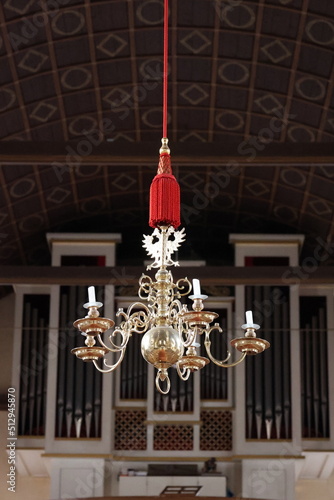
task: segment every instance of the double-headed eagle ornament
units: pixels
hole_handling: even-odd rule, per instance
[[[181,231],[176,230],[170,225],[166,231],[161,231],[157,228],[153,231],[152,235],[144,235],[143,242],[143,246],[150,257],[154,258],[153,263],[147,266],[147,270],[154,268],[159,268],[162,266],[179,266],[179,262],[171,260],[171,255],[177,250],[182,242],[185,241],[185,230],[183,227]]]

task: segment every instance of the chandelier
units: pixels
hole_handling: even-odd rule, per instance
[[[166,395],[170,389],[169,368],[175,366],[178,374],[182,380],[187,380],[191,374],[205,367],[210,361],[223,368],[233,367],[242,362],[247,355],[256,355],[271,346],[267,341],[257,337],[255,332],[261,327],[253,322],[252,311],[246,311],[246,323],[241,327],[244,331],[244,336],[231,340],[231,345],[242,354],[236,361],[230,361],[231,354],[228,350],[226,358],[220,361],[212,355],[210,335],[214,331],[223,332],[218,323],[213,323],[219,316],[214,312],[204,310],[203,301],[209,297],[201,293],[200,281],[194,278],[191,283],[187,278],[183,278],[174,283],[172,274],[168,267],[180,265],[171,258],[185,238],[185,230],[176,230],[180,225],[180,188],[172,172],[170,153],[167,136],[167,85],[168,63],[168,0],[164,0],[164,62],[163,85],[163,136],[157,175],[153,179],[150,190],[150,226],[154,228],[152,235],[144,235],[143,246],[153,261],[146,270],[158,269],[154,277],[144,274],[140,277],[138,295],[141,300],[133,303],[125,310],[119,309],[116,316],[120,318],[120,323],[117,327],[112,319],[100,317],[98,309],[104,305],[96,300],[94,287],[88,287],[88,301],[84,306],[88,311],[87,316],[74,322],[74,326],[86,337],[85,346],[75,348],[70,351],[83,361],[92,362],[101,373],[108,373],[116,369],[123,360],[129,340],[133,334],[143,334],[141,345],[141,353],[145,360],[157,369],[155,384],[158,391]],[[191,311],[181,301],[186,295],[193,301]],[[204,337],[204,344],[207,357],[200,355],[200,337]],[[119,357],[114,363],[105,357],[111,353],[116,353]],[[108,337],[108,346],[104,340],[104,333],[113,328]],[[102,367],[99,360],[103,359]]]

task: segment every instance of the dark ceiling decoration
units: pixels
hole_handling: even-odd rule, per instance
[[[193,143],[234,144],[239,154],[248,156],[251,163],[269,144],[306,143],[332,143],[334,139],[334,4],[315,0],[270,0],[264,1],[174,0],[170,21],[170,54],[169,139],[173,151],[173,143]],[[103,1],[47,0],[4,0],[0,6],[0,139],[8,141],[33,141],[37,148],[40,141],[61,142],[76,141],[82,156],[90,155],[90,144],[123,143],[125,157],[129,143],[159,143],[161,136],[162,44],[163,0],[107,0]],[[226,161],[191,169],[172,164],[182,188],[182,212],[189,236],[187,254],[214,261],[221,261],[228,232],[301,232],[307,235],[306,251],[311,252],[318,237],[330,242],[333,229],[334,166],[314,164],[306,159],[299,165],[243,166],[226,174],[230,164]],[[49,256],[44,233],[51,230],[116,231],[132,228],[133,242],[138,242],[138,235],[147,229],[147,201],[149,184],[157,161],[152,150],[152,164],[122,165],[118,171],[104,164],[82,165],[59,172],[50,161],[31,165],[2,163],[0,174],[0,255],[2,263],[48,263]],[[127,243],[119,256],[127,261],[131,256],[126,254]],[[211,181],[216,175],[228,177],[224,182]],[[138,244],[138,258],[143,258]]]
[[[103,165],[83,165],[62,174],[51,165],[19,166],[3,165],[0,172],[0,197],[2,205],[0,209],[0,257],[2,262],[39,264],[50,262],[45,236],[46,231],[101,232],[123,232],[122,257],[136,263],[145,258],[140,246],[141,232],[148,232],[148,189],[156,166],[123,166],[119,170]],[[306,168],[285,166],[239,167],[227,169],[217,165],[190,169],[182,166],[174,171],[181,185],[182,199],[181,215],[188,234],[185,255],[194,258],[205,258],[214,262],[222,260],[225,251],[226,235],[233,232],[268,233],[305,233],[316,243],[317,236],[327,242],[327,235],[333,233],[333,214],[334,168],[319,165]],[[328,254],[328,264],[333,254]]]
[[[261,134],[267,139],[264,128],[269,127],[272,117],[277,118],[272,140],[299,142],[334,141],[333,60],[334,28],[334,11],[331,2],[319,2],[315,0],[226,1],[214,0],[175,0],[171,14],[170,62],[172,66],[170,88],[170,129],[172,141],[237,141]],[[0,14],[2,23],[1,48],[0,137],[8,139],[63,141],[77,138],[99,127],[103,119],[111,119],[115,126],[114,130],[104,133],[107,139],[130,141],[152,141],[160,137],[161,113],[162,35],[163,0],[47,1],[8,0],[1,3]],[[277,126],[284,117],[283,127]]]

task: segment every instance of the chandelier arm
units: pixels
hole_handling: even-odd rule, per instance
[[[176,287],[178,290],[179,297],[180,296],[187,296],[190,292],[192,288],[192,286],[188,278],[180,278],[176,283]],[[181,293],[182,290],[185,290],[186,286],[187,284],[187,288],[185,292]],[[183,283],[185,284],[182,284]]]
[[[186,348],[192,345],[192,344],[196,338],[197,333],[196,328],[192,330],[191,329],[189,334],[189,332],[187,332],[187,336],[185,341],[183,343],[184,347]]]
[[[223,331],[221,327],[216,323],[210,328],[206,329],[205,334],[205,342],[204,342],[207,352],[209,356],[212,361],[215,362],[213,357],[211,358],[210,356],[212,356],[210,348],[211,344],[210,338],[209,337],[212,331],[217,330],[219,331],[217,332],[221,332]],[[219,363],[226,363],[231,357],[231,352],[227,350],[227,355],[225,359],[224,360],[220,360]]]
[[[101,334],[98,334],[97,337],[99,341],[100,344],[110,352],[119,352],[124,350],[127,345],[130,335],[123,332],[119,329],[115,329],[113,333],[112,334],[108,336],[109,341],[112,346],[112,347],[107,346],[102,339]],[[117,333],[117,332],[121,334],[123,339],[121,345],[119,346],[115,344],[114,343],[111,338],[111,337]]]
[[[182,306],[181,302],[177,299],[173,299],[168,308],[168,319],[173,323],[177,322],[180,317],[181,309],[182,311]]]
[[[131,332],[141,334],[145,332],[148,326],[150,320],[151,312],[149,308],[144,304],[138,301],[130,305],[125,314],[124,310],[122,308],[118,310],[116,316],[124,316],[124,321],[114,331],[110,337],[109,335],[109,340],[114,349],[119,350],[123,348],[127,343]],[[122,338],[126,337],[125,343],[122,343],[119,347],[113,342],[111,337],[116,335],[116,333],[120,333],[122,336]],[[136,307],[140,307],[141,310],[133,312],[131,311]]]
[[[160,372],[158,371],[155,381],[156,388],[161,394],[165,395],[169,393],[170,387],[171,386],[169,377],[167,373],[166,374],[164,380],[165,382],[166,380],[167,387],[165,391],[160,387],[160,382],[159,384],[160,378]]]
[[[93,363],[95,367],[99,372],[104,373],[109,373],[116,369],[119,366],[123,359],[125,354],[125,349],[126,351],[125,347],[121,352],[119,359],[117,360],[115,364],[109,366],[104,358],[104,365],[108,367],[107,369],[104,369],[99,366],[96,360],[93,360]]]
[[[177,372],[180,378],[184,381],[188,380],[191,372],[190,372],[189,368],[184,368],[181,372],[179,365],[179,363],[176,363],[176,366]]]
[[[143,300],[149,300],[149,297],[152,292],[152,288],[153,282],[152,278],[148,275],[142,274],[139,280],[139,285],[138,296]]]
[[[153,284],[153,280],[152,277],[146,274],[142,273],[142,274],[139,279],[139,285],[142,286],[149,286],[149,287]],[[144,235],[144,242],[146,241],[145,238],[148,239],[150,238],[147,236],[145,237]],[[144,246],[144,248],[147,248],[147,241],[146,244],[142,246]]]
[[[127,330],[133,333],[143,334],[147,329],[150,321],[150,319],[149,315],[147,315],[145,311],[140,311],[133,313],[130,317],[128,321],[128,326]]]
[[[210,347],[211,345],[211,341],[206,339],[204,343],[206,350],[208,356],[211,361],[218,366],[226,368],[232,367],[237,365],[243,361],[247,355],[247,353],[243,353],[240,358],[236,361],[231,363],[226,363],[231,356],[231,354],[228,350],[228,356],[222,361],[215,359],[211,353]]]
[[[150,313],[149,308],[144,304],[138,301],[133,303],[132,303],[129,307],[127,311],[128,318],[132,314],[132,310],[134,307],[138,307],[143,308],[147,315],[151,314]],[[140,312],[142,311],[137,311],[137,313]]]
[[[180,313],[182,309],[182,307],[183,307],[181,303],[178,299],[174,298],[170,304],[170,306],[171,310],[174,306],[177,307],[178,311],[176,312]]]

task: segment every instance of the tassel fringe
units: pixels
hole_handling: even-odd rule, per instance
[[[171,174],[162,173],[155,176],[151,184],[150,193],[150,208],[149,225],[154,228],[161,226],[172,226],[176,228],[181,224],[180,215],[180,187],[175,177]]]

